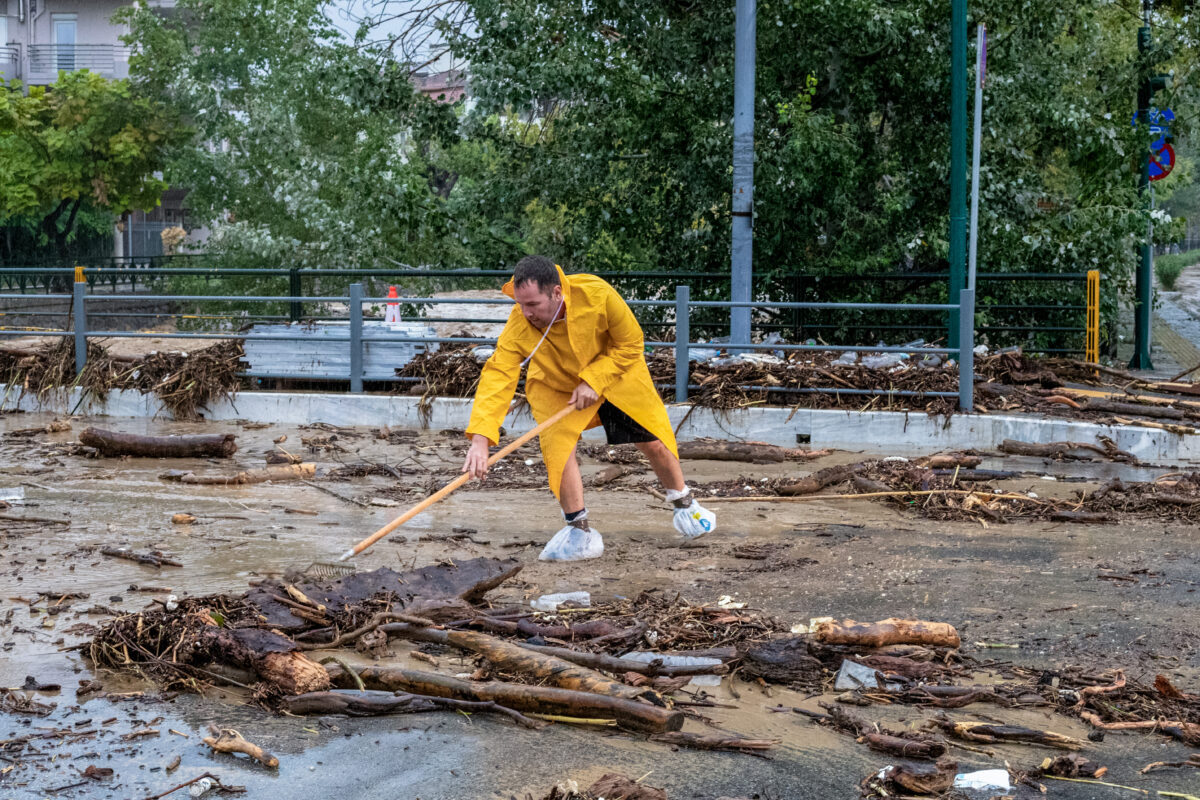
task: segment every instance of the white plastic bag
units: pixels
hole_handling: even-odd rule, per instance
[[[583,529],[568,525],[558,531],[547,544],[539,556],[539,560],[550,561],[574,561],[598,558],[603,554],[604,546],[600,533],[594,529]]]
[[[590,607],[590,593],[586,591],[576,591],[578,592],[559,593],[543,595],[534,600],[529,604],[536,610],[546,612],[554,612],[561,604],[572,603],[579,607]]]
[[[686,538],[691,539],[710,532],[715,529],[716,518],[715,514],[701,506],[694,500],[687,508],[678,508],[674,511],[673,522],[675,529]]]

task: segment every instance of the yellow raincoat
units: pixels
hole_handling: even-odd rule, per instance
[[[524,389],[534,418],[540,423],[566,406],[575,388],[585,380],[601,398],[625,412],[677,455],[676,441],[664,404],[654,388],[644,356],[644,335],[630,308],[612,286],[599,277],[583,274],[567,276],[557,267],[563,291],[565,319],[555,322],[529,363]],[[509,409],[520,375],[521,363],[536,348],[543,333],[525,319],[519,306],[514,307],[497,343],[496,350],[483,367],[466,435],[482,434],[495,446],[499,437],[499,429]],[[595,410],[583,409],[570,414],[539,437],[552,491],[557,497],[564,468],[583,430],[601,424]],[[511,279],[502,289],[510,298],[515,296]]]

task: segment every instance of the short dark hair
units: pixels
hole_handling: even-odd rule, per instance
[[[513,285],[515,289],[529,282],[534,282],[543,293],[550,294],[555,286],[561,286],[556,265],[551,259],[537,255],[532,255],[522,258],[516,265],[513,275]]]

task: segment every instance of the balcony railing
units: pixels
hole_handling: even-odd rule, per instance
[[[7,80],[11,80],[19,77],[19,70],[20,54],[19,47],[10,45],[4,45],[0,47],[0,78]]]
[[[124,78],[128,76],[128,48],[119,45],[97,44],[40,44],[28,46],[28,73],[30,82],[53,81],[59,72],[85,69],[110,77]]]

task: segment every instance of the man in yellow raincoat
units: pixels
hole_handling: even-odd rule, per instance
[[[645,362],[643,333],[628,305],[606,281],[592,275],[566,275],[549,258],[528,255],[517,264],[513,277],[502,290],[517,302],[480,377],[466,434],[472,441],[462,470],[481,480],[486,475],[489,447],[497,444],[500,426],[508,412],[523,366],[529,364],[524,389],[534,418],[540,423],[571,403],[577,409],[540,435],[540,442],[551,488],[559,500],[567,525],[552,538],[540,556],[544,560],[573,560],[598,557],[604,552],[602,538],[589,524],[576,450],[581,432],[602,424],[610,444],[634,443],[648,459],[674,508],[674,526],[688,539],[713,530],[716,517],[697,503],[684,481],[672,427]]]

